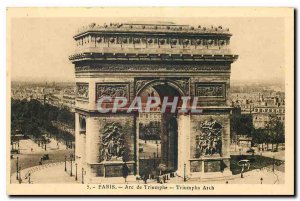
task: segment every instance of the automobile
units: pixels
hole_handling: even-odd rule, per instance
[[[271,152],[278,152],[278,149],[274,148],[276,149],[271,150]]]
[[[255,150],[253,148],[249,148],[246,152],[246,153],[250,153],[254,154]]]
[[[45,154],[42,156],[42,160],[49,160],[49,154]]]

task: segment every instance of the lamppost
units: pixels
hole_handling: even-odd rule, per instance
[[[273,156],[272,165],[272,170],[274,173],[275,167],[275,156]]]
[[[75,173],[76,171],[75,177],[76,182],[78,178],[77,177],[77,166],[78,164],[76,162],[75,167]]]
[[[19,172],[18,170],[19,174],[19,180],[21,180],[21,165],[19,168]]]
[[[243,178],[243,176],[244,164],[243,165],[241,172],[241,178]]]
[[[19,157],[17,156],[16,169],[17,171],[16,178],[18,181],[19,168]]]
[[[71,172],[70,170],[70,176],[72,176],[72,156],[70,154],[70,164],[71,164],[70,168]]]
[[[235,132],[235,150],[236,152],[237,144],[237,137]]]
[[[67,158],[65,154],[65,171],[67,171],[66,164]]]
[[[84,168],[82,168],[82,184],[84,184]]]
[[[155,155],[156,155],[154,151],[153,153],[153,166],[155,169],[156,163],[156,159]]]
[[[184,182],[186,182],[186,164],[184,162]]]
[[[159,146],[157,142],[157,159],[159,157],[158,154],[158,148]]]

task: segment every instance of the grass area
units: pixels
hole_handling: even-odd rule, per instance
[[[238,161],[243,160],[245,159],[250,161],[250,166],[249,170],[245,170],[244,172],[250,171],[256,169],[258,169],[273,165],[273,158],[257,155],[251,156],[253,155],[232,155],[231,158],[230,164],[230,168],[233,174],[240,174],[241,170],[241,167],[237,165]],[[276,159],[274,160],[275,164],[275,169],[278,169],[278,167],[284,167],[284,165],[283,161]]]

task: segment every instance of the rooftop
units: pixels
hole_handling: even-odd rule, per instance
[[[95,23],[92,23],[77,30],[77,32],[74,37],[75,39],[84,33],[89,32],[99,32],[97,31],[106,32],[129,32],[127,33],[134,32],[143,32],[148,33],[146,32],[163,33],[175,33],[198,34],[225,34],[231,36],[229,32],[229,28],[224,28],[221,26],[212,26],[208,27],[199,25],[195,27],[196,26],[184,25],[179,25],[172,22],[163,22],[147,23],[143,23],[138,22],[134,23],[111,23],[107,24],[99,25]]]

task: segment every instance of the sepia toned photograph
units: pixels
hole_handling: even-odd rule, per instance
[[[7,17],[7,194],[12,195],[246,195],[294,195],[294,10],[290,8],[166,8],[146,8],[7,8]]]

